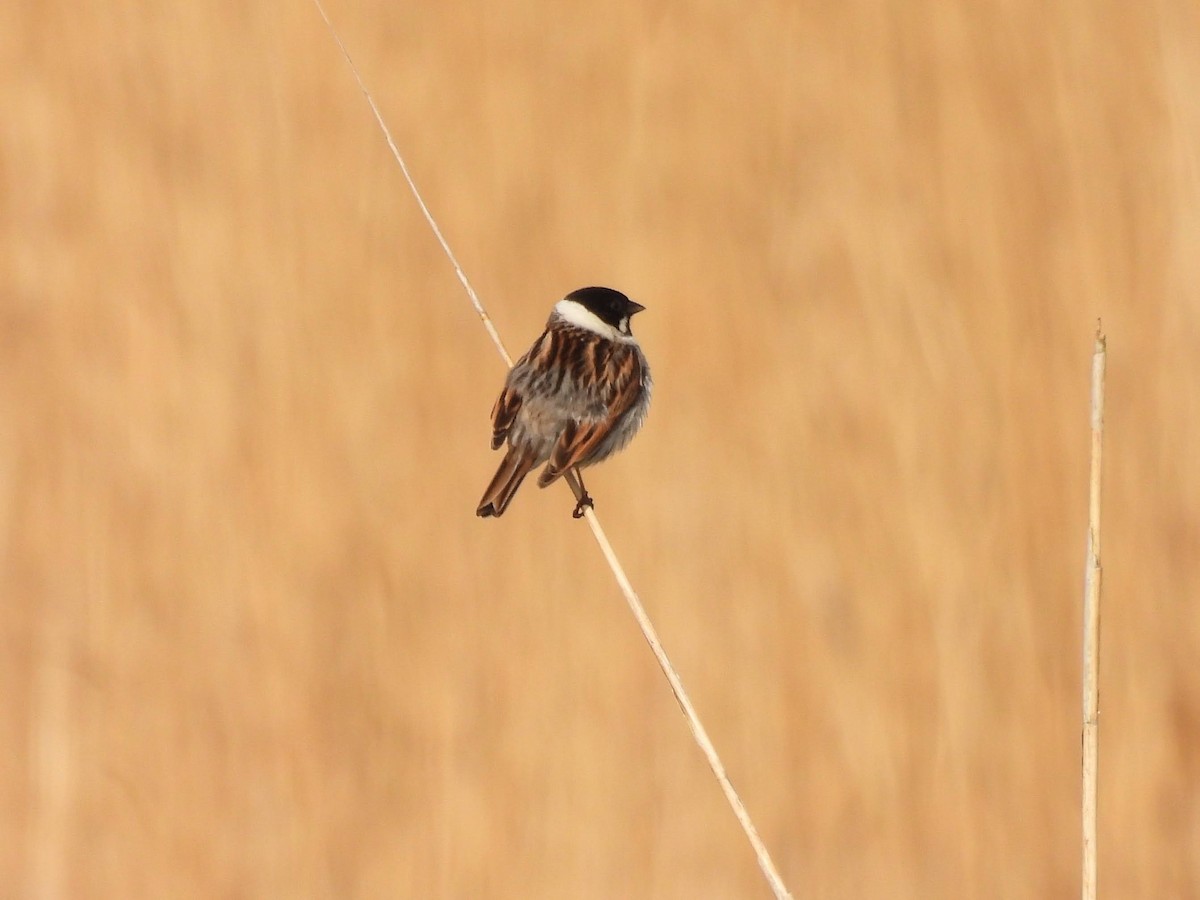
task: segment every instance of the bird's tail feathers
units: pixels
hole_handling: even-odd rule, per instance
[[[477,515],[481,517],[502,516],[523,480],[535,464],[536,458],[531,451],[510,447],[493,478],[489,484],[477,508]]]

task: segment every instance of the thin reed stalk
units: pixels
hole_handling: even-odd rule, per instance
[[[791,897],[743,804],[728,778],[723,765],[700,720],[642,605],[592,508],[586,506],[584,514],[596,540],[643,634],[662,670],[698,744],[755,853],[760,868],[777,900]],[[452,265],[470,300],[506,365],[511,367],[512,361],[491,319],[466,276],[426,204],[375,102],[346,47],[319,0],[312,0],[343,55],[423,215]],[[580,482],[573,471],[567,474],[566,481],[578,500],[583,496]]]
[[[1091,398],[1091,457],[1089,499],[1089,519],[1084,587],[1082,702],[1082,786],[1081,797],[1082,819],[1082,900],[1095,900],[1097,893],[1097,801],[1099,738],[1099,675],[1101,576],[1101,476],[1106,358],[1106,340],[1097,321],[1092,367]]]

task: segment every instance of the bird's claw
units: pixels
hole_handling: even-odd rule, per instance
[[[586,509],[594,509],[594,501],[585,490],[577,503],[572,513],[573,519],[579,519],[583,517]]]

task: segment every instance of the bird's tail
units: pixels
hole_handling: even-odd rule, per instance
[[[523,480],[535,464],[536,458],[531,451],[510,447],[484,494],[477,509],[477,515],[481,517],[502,516]]]

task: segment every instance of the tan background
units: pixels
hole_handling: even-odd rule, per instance
[[[330,8],[446,233],[514,352],[531,342],[555,298],[585,283],[617,285],[650,308],[637,322],[658,382],[649,424],[632,449],[591,476],[601,514],[785,878],[798,897],[1043,898],[1077,894],[1079,627],[1086,499],[1087,387],[1093,322],[1102,315],[1110,344],[1101,800],[1101,880],[1109,898],[1200,898],[1200,79],[1200,13],[1194,2],[594,3],[586,7],[533,1],[510,6],[332,2]],[[755,863],[565,489],[525,488],[504,520],[478,521],[471,512],[498,460],[487,448],[487,415],[504,370],[414,204],[334,44],[307,0],[276,4],[84,4],[22,0],[0,6],[0,895],[7,897],[765,897]]]

